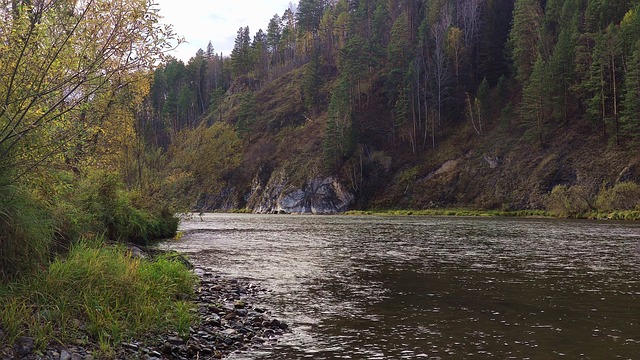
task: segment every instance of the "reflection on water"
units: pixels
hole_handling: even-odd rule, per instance
[[[231,359],[427,359],[476,358],[519,359],[578,358],[591,359],[636,358],[640,352],[640,224],[627,223],[543,220],[410,217],[365,217],[208,214],[183,221],[181,228],[186,233],[181,241],[168,243],[168,247],[188,253],[196,263],[216,269],[223,274],[252,280],[273,291],[260,300],[291,325],[292,332],[279,342],[256,351],[232,355]]]

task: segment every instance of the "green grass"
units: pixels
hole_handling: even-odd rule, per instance
[[[548,211],[540,210],[527,210],[511,211],[487,210],[450,209],[427,209],[423,210],[394,210],[348,211],[344,215],[366,215],[389,216],[461,216],[470,217],[511,217],[534,218],[566,218],[581,219],[604,220],[613,220],[640,221],[640,211],[636,210],[589,211],[585,212],[573,213],[569,216],[561,216]]]
[[[349,215],[369,215],[392,216],[456,216],[479,217],[553,217],[553,215],[548,212],[540,210],[500,211],[502,210],[482,210],[460,209],[424,209],[420,210],[383,210],[361,211],[349,211],[344,214]]]
[[[173,237],[178,227],[178,219],[174,217],[172,212],[166,209],[145,209],[140,203],[139,194],[126,190],[118,175],[114,173],[96,171],[85,178],[74,188],[74,194],[69,194],[71,199],[69,207],[76,209],[75,219],[63,219],[60,223],[79,224],[80,229],[72,227],[63,228],[63,232],[79,235],[90,233],[101,234],[112,240],[146,245],[153,240]],[[72,213],[68,211],[64,214]]]
[[[26,191],[17,186],[10,184],[0,173],[0,282],[15,278],[31,272],[41,264],[47,262],[54,232],[54,227],[50,216],[44,206]]]
[[[640,221],[640,210],[615,210],[613,211],[594,211],[583,214],[581,214],[580,218],[590,219],[611,220]]]
[[[0,321],[5,333],[4,342],[10,344],[21,336],[32,336],[41,349],[50,341],[69,342],[88,337],[99,344],[100,356],[109,356],[114,346],[127,339],[148,339],[150,334],[175,330],[183,336],[188,336],[189,327],[195,320],[190,300],[196,279],[181,262],[172,260],[166,255],[150,261],[129,257],[124,246],[106,246],[102,243],[81,242],[73,246],[67,257],[54,260],[46,270],[28,278],[0,287]]]

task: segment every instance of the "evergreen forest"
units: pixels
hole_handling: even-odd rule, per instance
[[[279,206],[266,206],[264,198],[287,197],[286,188],[313,192],[313,178],[331,177],[353,196],[349,209],[431,208],[450,207],[513,210],[551,208],[567,216],[603,208],[635,210],[638,198],[638,147],[640,139],[640,5],[639,1],[568,0],[446,0],[424,1],[378,0],[349,1],[303,0],[269,19],[266,29],[238,28],[233,51],[228,57],[217,53],[211,43],[185,63],[172,58],[154,71],[150,92],[143,103],[144,111],[136,115],[137,128],[145,146],[167,156],[173,187],[177,194],[190,194],[190,206],[200,210],[231,210],[276,211]],[[635,199],[630,204],[598,206],[597,197],[619,184]],[[256,199],[256,189],[269,193],[275,188],[283,189]]]

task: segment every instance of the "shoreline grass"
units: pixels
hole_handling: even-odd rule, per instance
[[[368,215],[391,216],[441,216],[464,217],[519,217],[542,218],[550,218],[555,216],[547,211],[539,210],[526,210],[512,211],[490,210],[456,209],[422,209],[418,210],[404,209],[377,209],[375,210],[353,210],[343,213],[346,215]]]
[[[455,209],[423,209],[419,210],[399,209],[378,209],[374,210],[351,210],[344,213],[344,215],[356,215],[389,216],[440,216],[463,217],[510,217],[533,218],[566,218],[573,219],[606,220],[640,221],[640,211],[632,210],[604,211],[599,211],[595,210],[591,211],[571,214],[567,216],[559,215],[549,211],[541,210],[523,210],[513,211],[491,210]]]
[[[93,350],[101,357],[113,356],[114,347],[127,339],[138,338],[146,339],[151,334],[173,331],[188,337],[189,327],[195,320],[191,300],[197,279],[183,263],[162,255],[152,260],[140,259],[132,256],[123,245],[106,245],[100,241],[89,242],[81,241],[73,246],[69,253],[63,258],[57,258],[43,271],[8,284],[0,286],[0,324],[4,332],[3,342],[10,344],[20,337],[27,336],[34,338],[37,349],[42,349],[51,341],[65,343],[81,341],[98,348]]]

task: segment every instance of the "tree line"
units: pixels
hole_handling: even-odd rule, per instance
[[[505,108],[519,118],[531,137],[544,147],[556,127],[587,119],[607,139],[622,145],[636,143],[639,134],[638,45],[640,33],[637,1],[569,0],[438,0],[422,1],[380,0],[302,0],[297,4],[270,18],[266,31],[258,30],[252,37],[248,26],[238,30],[233,51],[228,57],[214,52],[210,43],[206,51],[199,51],[185,66],[180,60],[172,60],[156,71],[152,93],[154,113],[167,134],[185,127],[195,127],[204,119],[220,121],[225,97],[233,84],[244,84],[243,89],[252,92],[285,72],[304,66],[303,99],[309,115],[325,111],[328,115],[325,149],[329,162],[340,163],[354,150],[353,139],[362,126],[354,123],[376,91],[382,90],[391,116],[385,130],[390,142],[408,147],[414,155],[434,147],[443,130],[462,121],[470,121],[478,134],[482,135],[491,119],[507,116],[498,109]],[[318,98],[321,87],[331,83],[330,97]],[[232,123],[239,119],[223,119]]]

